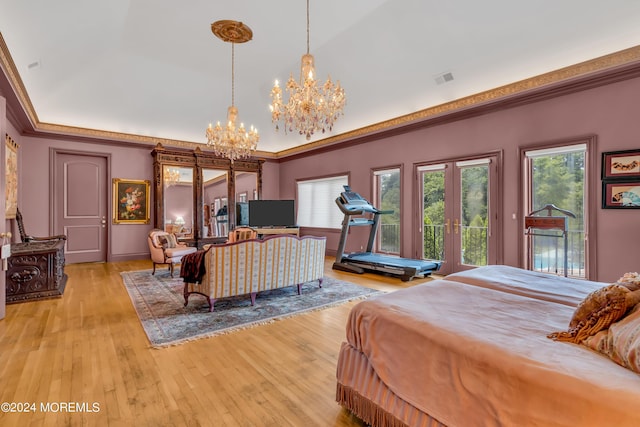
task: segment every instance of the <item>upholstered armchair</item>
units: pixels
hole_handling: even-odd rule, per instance
[[[174,264],[180,263],[183,256],[197,251],[196,247],[190,247],[183,243],[178,243],[174,235],[158,229],[153,229],[148,236],[148,243],[153,264],[153,270],[152,274],[155,274],[157,264],[168,264],[171,277],[173,277],[174,269]]]

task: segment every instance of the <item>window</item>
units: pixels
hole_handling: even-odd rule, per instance
[[[526,248],[527,254],[527,265],[529,269],[561,275],[565,274],[565,258],[567,263],[567,276],[585,278],[587,266],[585,236],[587,180],[586,162],[587,144],[576,144],[528,151],[525,152],[527,185],[527,204],[525,208],[527,213],[539,210],[550,204],[570,212],[576,217],[567,216],[567,239],[566,248],[562,231],[547,231],[532,235]],[[552,210],[548,212],[542,212],[537,215],[566,216],[560,211]]]
[[[341,226],[344,216],[334,201],[344,190],[343,186],[348,184],[348,175],[338,176],[311,180],[297,181],[297,224],[302,227],[331,228],[341,228]]]

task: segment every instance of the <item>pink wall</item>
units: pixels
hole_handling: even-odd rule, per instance
[[[520,172],[518,153],[520,147],[592,134],[597,135],[598,169],[595,173],[600,174],[600,152],[640,148],[640,125],[636,105],[640,92],[640,77],[542,101],[385,137],[370,142],[278,161],[268,160],[263,165],[263,199],[282,199],[295,198],[295,179],[323,176],[340,173],[350,173],[351,187],[371,199],[371,168],[403,165],[403,221],[402,254],[413,254],[412,242],[414,173],[414,163],[446,159],[473,154],[481,154],[502,150],[504,155],[502,227],[503,264],[519,266],[518,250],[523,233],[517,221],[511,219],[512,212],[520,215],[518,184]],[[110,178],[153,179],[152,171],[151,146],[130,146],[82,142],[72,138],[64,139],[39,138],[21,135],[7,119],[6,130],[19,145],[19,202],[29,233],[35,235],[49,235],[49,159],[51,147],[86,152],[111,153]],[[613,281],[626,271],[638,271],[640,242],[639,210],[605,210],[598,208],[596,213],[597,229],[597,280]],[[153,225],[109,225],[109,261],[148,257],[146,235]],[[358,250],[365,239],[355,229],[349,238],[347,251]],[[328,232],[328,248],[336,248],[339,233]],[[601,189],[597,185],[594,196],[600,201]]]
[[[150,153],[154,147],[100,144],[60,139],[38,138],[21,135],[7,120],[7,132],[20,145],[19,154],[19,204],[28,233],[35,236],[44,236],[53,234],[49,228],[50,204],[49,185],[50,149],[53,148],[92,153],[109,153],[111,157],[111,167],[108,178],[122,178],[140,180],[149,180],[153,186],[153,161]],[[147,258],[149,254],[146,236],[153,227],[153,218],[149,225],[131,224],[109,224],[108,261]],[[277,163],[271,163],[271,167],[266,167],[263,173],[263,182],[272,183],[266,185],[267,191],[273,198],[277,198]],[[14,220],[6,221],[7,229],[12,228],[14,242],[20,241],[17,227]],[[112,201],[108,199],[109,213],[112,208]],[[185,217],[185,221],[189,224],[191,218]],[[151,193],[151,205],[155,204]]]
[[[111,168],[108,179],[119,178],[138,180],[149,180],[153,183],[151,148],[142,147],[107,145],[64,140],[26,137],[20,138],[20,149],[19,156],[22,160],[20,165],[19,190],[19,204],[28,233],[35,236],[45,236],[53,234],[49,228],[50,203],[49,186],[50,148],[93,153],[109,153],[111,157]],[[146,236],[153,227],[152,219],[150,225],[138,224],[113,224],[109,220],[108,260],[113,261],[148,257],[149,252]],[[112,201],[108,200],[109,212],[112,212]],[[153,207],[153,194],[150,201]],[[111,185],[109,181],[109,190],[111,195]]]
[[[262,183],[262,200],[280,199],[280,164],[274,161],[267,161],[263,163],[262,176],[263,178]]]
[[[351,187],[371,200],[371,169],[403,164],[402,219],[404,223],[402,239],[402,254],[412,254],[413,195],[415,182],[414,164],[500,150],[504,152],[503,208],[502,212],[503,264],[520,266],[519,247],[523,233],[517,220],[511,220],[512,212],[520,216],[518,178],[520,174],[519,147],[591,134],[597,135],[597,152],[640,148],[640,123],[637,105],[640,94],[640,79],[633,79],[597,88],[445,124],[432,126],[354,146],[282,162],[280,166],[280,199],[295,198],[297,179],[349,172]],[[597,208],[597,264],[598,280],[613,281],[627,271],[637,271],[640,267],[640,210],[605,210]],[[353,230],[347,242],[347,251],[359,250],[361,244],[366,244],[366,236]],[[339,232],[327,233],[329,248],[337,248]],[[600,207],[601,191],[599,179],[595,196]],[[600,157],[596,174],[600,174]]]

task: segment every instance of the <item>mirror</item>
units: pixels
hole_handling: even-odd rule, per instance
[[[228,235],[228,215],[226,211],[228,208],[228,193],[227,170],[213,169],[202,169],[203,179],[203,191],[202,195],[203,199],[203,212],[202,237],[223,237]]]
[[[203,150],[198,147],[193,150],[166,148],[158,143],[152,151],[154,174],[154,227],[175,233],[183,242],[200,248],[206,244],[224,243],[227,239],[228,232],[235,228],[237,221],[236,199],[241,199],[246,201],[261,197],[262,169],[263,160],[252,158],[232,161]]]
[[[189,238],[193,238],[194,221],[193,208],[194,204],[193,197],[193,168],[189,167],[182,167],[170,165],[164,165],[163,168],[164,218],[164,230],[174,234],[178,237]]]
[[[248,208],[249,200],[256,200],[259,198],[258,185],[258,172],[239,171],[235,171],[235,183],[236,217],[236,226],[249,226],[249,212]]]

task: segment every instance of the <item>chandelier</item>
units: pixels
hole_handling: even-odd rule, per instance
[[[307,53],[302,56],[301,65],[300,83],[296,82],[292,72],[286,85],[286,89],[289,95],[289,101],[284,105],[282,97],[282,90],[277,79],[271,93],[272,102],[270,106],[272,117],[272,122],[276,124],[276,130],[278,130],[278,121],[283,118],[285,133],[297,130],[300,135],[304,134],[308,141],[317,130],[325,133],[325,129],[331,131],[334,123],[343,113],[343,109],[346,101],[344,91],[338,80],[335,85],[331,80],[330,76],[324,84],[318,86],[314,64],[314,57],[309,52],[309,0],[307,0]]]
[[[172,168],[166,168],[164,172],[164,181],[166,186],[169,187],[176,184],[180,183],[180,172],[178,169]]]
[[[216,155],[227,158],[233,163],[234,160],[250,157],[252,153],[256,150],[259,137],[258,131],[252,125],[249,131],[246,130],[243,123],[237,126],[236,121],[238,114],[238,110],[235,106],[234,101],[234,75],[235,43],[243,43],[252,39],[252,32],[250,28],[241,22],[228,20],[224,20],[211,23],[211,30],[217,37],[226,42],[230,42],[232,47],[232,90],[231,105],[228,109],[227,121],[224,127],[218,121],[214,128],[210,123],[206,131],[207,145],[211,147]]]

